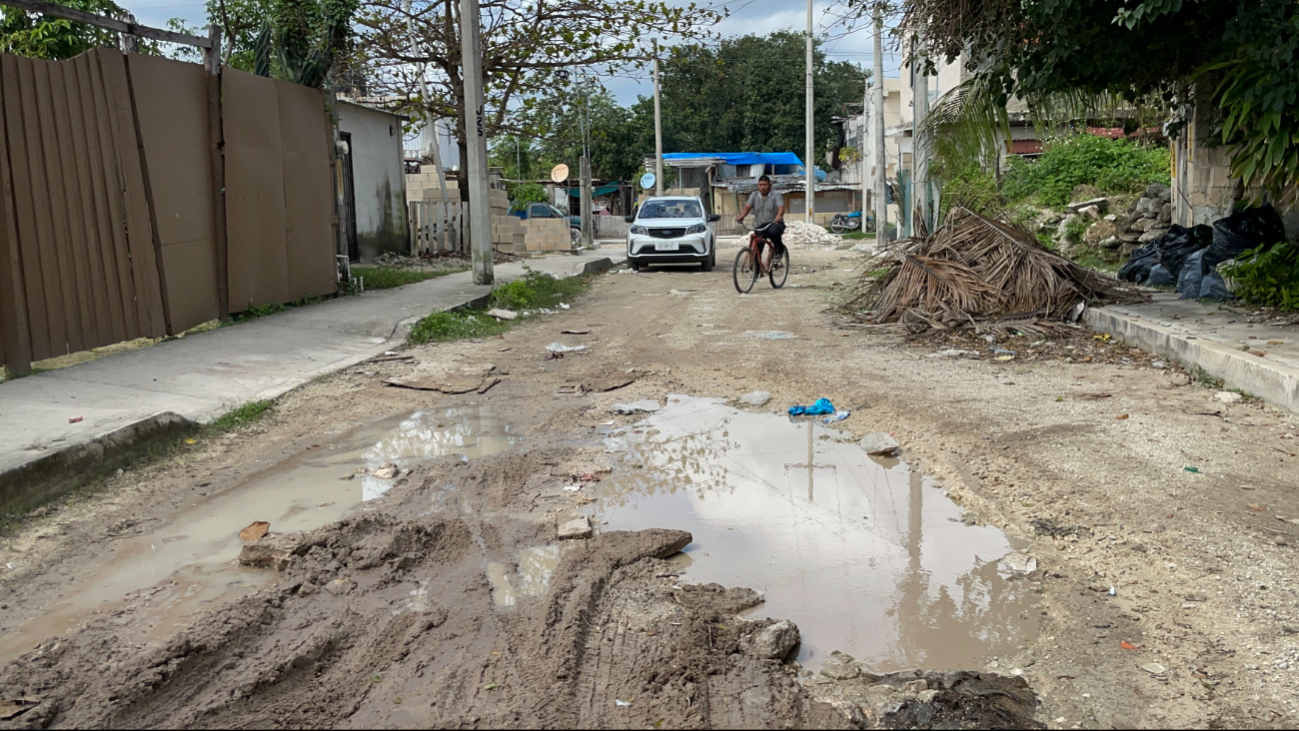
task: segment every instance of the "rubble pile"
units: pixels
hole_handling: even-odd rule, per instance
[[[837,246],[842,243],[842,239],[839,235],[831,233],[821,226],[813,223],[795,220],[787,223],[782,239],[786,245],[796,247],[827,246]]]
[[[1072,201],[1065,212],[1046,210],[1039,213],[1032,221],[1032,227],[1051,236],[1063,254],[1070,254],[1076,248],[1083,245],[1101,249],[1115,250],[1122,249],[1118,256],[1127,256],[1134,250],[1159,239],[1167,233],[1171,225],[1173,209],[1170,188],[1158,183],[1153,183],[1145,188],[1141,196],[1132,200],[1124,212],[1112,211],[1112,200],[1092,185],[1079,185],[1072,191]],[[1071,239],[1068,234],[1070,228],[1077,228],[1079,220],[1085,229],[1080,241]]]
[[[1143,300],[1146,296],[1123,287],[1119,281],[1081,266],[1045,248],[1028,230],[957,208],[950,213],[943,225],[930,237],[905,239],[884,249],[876,259],[863,266],[864,274],[847,308],[864,321],[878,325],[901,325],[910,332],[947,331],[964,328],[1042,332],[1062,323],[1076,321],[1086,306]]]

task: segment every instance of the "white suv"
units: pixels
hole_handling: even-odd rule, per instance
[[[628,235],[627,256],[632,267],[638,270],[649,264],[664,263],[699,263],[704,271],[710,271],[716,263],[715,234],[711,223],[720,220],[719,215],[706,215],[702,202],[698,197],[672,196],[648,198],[640,207],[636,215],[624,217],[626,221],[633,224]]]

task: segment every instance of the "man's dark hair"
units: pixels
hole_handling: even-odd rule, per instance
[[[764,174],[759,178],[758,182],[766,182],[770,184],[771,180],[769,176]]]

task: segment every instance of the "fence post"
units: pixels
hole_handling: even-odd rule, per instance
[[[13,375],[27,374],[31,367],[31,354],[28,317],[22,281],[20,256],[13,207],[12,186],[7,146],[0,146],[0,366],[7,367]],[[6,120],[0,107],[0,144],[6,140]]]
[[[213,232],[215,240],[217,291],[219,319],[224,322],[230,319],[229,296],[229,274],[228,267],[229,255],[227,233],[224,149],[221,76],[222,66],[220,51],[221,43],[221,31],[218,25],[209,25],[207,34],[212,46],[203,50],[205,71],[207,83],[207,105],[210,171],[212,188]]]

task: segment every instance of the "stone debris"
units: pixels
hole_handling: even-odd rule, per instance
[[[788,246],[794,247],[829,246],[839,246],[843,240],[841,236],[831,233],[821,226],[811,223],[796,220],[786,222],[786,229],[782,237],[783,242]]]
[[[770,399],[770,393],[763,391],[754,391],[743,396],[739,399],[742,404],[753,407],[760,407],[766,405]]]
[[[291,561],[294,552],[302,541],[303,536],[299,532],[289,534],[267,534],[256,540],[243,545],[238,560],[241,565],[259,568],[273,568],[280,571],[285,570]]]
[[[856,665],[835,661],[831,661],[826,663],[820,672],[825,677],[835,680],[847,680],[855,678],[859,675],[859,670]]]
[[[1010,552],[1001,559],[1002,566],[1008,573],[1022,575],[1029,574],[1037,569],[1037,562],[1036,558],[1017,552]]]
[[[1216,399],[1225,404],[1232,404],[1241,402],[1243,400],[1243,396],[1238,393],[1227,391],[1220,391],[1215,394]]]
[[[889,434],[882,432],[866,435],[861,441],[859,446],[870,455],[875,456],[896,456],[901,450],[899,443]]]
[[[747,653],[764,659],[781,660],[788,656],[791,651],[800,641],[800,632],[796,624],[788,620],[782,620],[768,626],[754,635],[745,637],[742,641],[742,647]]]
[[[582,539],[589,538],[592,534],[592,528],[589,518],[584,516],[578,516],[558,525],[558,538],[562,540],[571,539]]]
[[[487,315],[501,320],[513,320],[518,317],[518,313],[510,310],[494,308],[486,312]]]

